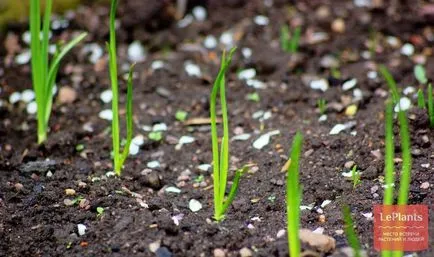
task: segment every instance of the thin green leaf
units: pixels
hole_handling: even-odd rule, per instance
[[[422,109],[425,109],[426,108],[426,104],[423,91],[420,88],[417,93],[418,101],[418,107]]]
[[[411,168],[412,164],[411,151],[410,149],[411,147],[409,131],[408,122],[406,112],[403,111],[399,111],[398,116],[399,123],[400,127],[401,148],[402,154],[402,168],[400,178],[400,186],[398,200],[398,205],[403,205],[407,204],[408,200],[409,188],[411,180]]]
[[[291,257],[295,257],[300,256],[300,242],[299,238],[300,216],[300,208],[299,208],[302,196],[301,195],[301,190],[299,182],[299,163],[300,157],[303,141],[303,137],[301,133],[297,132],[293,140],[292,144],[292,148],[290,158],[291,161],[287,171],[286,190],[287,212],[287,220],[288,242],[289,251]]]
[[[300,39],[301,35],[301,27],[296,27],[294,31],[290,40],[289,48],[289,52],[292,53],[296,53],[298,49]]]
[[[127,97],[126,118],[126,122],[127,136],[126,143],[124,147],[120,165],[122,166],[128,156],[133,134],[133,115],[132,98],[132,93],[133,89],[132,88],[133,71],[135,64],[131,65],[128,77],[127,88]]]
[[[379,67],[380,72],[385,80],[386,80],[388,86],[392,94],[392,99],[394,104],[396,104],[398,103],[400,98],[396,82],[391,74],[388,69],[384,65],[380,65],[380,69]]]
[[[50,26],[51,16],[52,4],[52,0],[46,0],[45,3],[45,9],[43,25],[42,36],[41,49],[42,75],[44,78],[44,80],[47,79],[49,62],[48,60],[49,56],[48,50],[49,46],[49,38]],[[44,90],[48,90],[47,86]],[[45,95],[47,95],[47,92],[45,92]]]
[[[240,179],[243,173],[244,173],[249,169],[247,168],[249,167],[245,166],[241,169],[239,169],[236,171],[232,186],[228,196],[225,202],[224,203],[222,210],[222,214],[225,214],[229,206],[230,206],[234,199],[237,193],[238,188]]]
[[[394,186],[393,188],[394,180],[394,142],[393,137],[394,139],[393,132],[393,104],[389,101],[386,106],[385,123],[385,183],[384,197],[383,201],[384,205],[393,205],[393,192]]]
[[[359,240],[354,229],[354,226],[353,221],[351,217],[351,212],[349,206],[345,205],[343,208],[343,214],[345,225],[344,229],[347,239],[348,242],[351,248],[353,248],[355,255],[353,256],[357,257],[361,257],[360,251],[361,249],[361,245]]]
[[[433,84],[429,83],[427,92],[428,96],[428,112],[430,123],[430,127],[433,128],[434,126],[434,107],[433,94],[432,85]]]

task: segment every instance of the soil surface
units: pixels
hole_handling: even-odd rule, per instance
[[[11,24],[6,34],[1,36],[5,46],[0,53],[0,256],[225,256],[288,256],[286,234],[285,175],[281,170],[286,162],[293,136],[299,129],[305,136],[300,174],[303,191],[302,205],[311,207],[301,212],[302,228],[321,231],[336,240],[336,251],[328,253],[320,252],[307,256],[346,256],[338,250],[348,245],[343,229],[341,206],[350,205],[358,235],[369,256],[379,256],[373,246],[373,206],[382,202],[382,184],[384,164],[384,104],[388,96],[387,87],[377,70],[379,64],[386,64],[403,90],[416,106],[413,89],[422,88],[412,74],[415,63],[425,63],[428,78],[434,77],[432,16],[434,8],[419,1],[294,1],[230,0],[188,1],[185,20],[177,20],[175,4],[170,1],[149,1],[121,0],[119,8],[118,50],[122,73],[128,65],[128,47],[137,39],[146,47],[146,58],[136,64],[134,84],[134,135],[144,139],[137,154],[128,157],[121,177],[112,176],[110,122],[99,117],[101,111],[112,106],[100,100],[100,94],[110,88],[106,52],[92,63],[86,45],[97,43],[96,51],[103,50],[108,36],[108,6],[97,4],[83,6],[56,19],[68,19],[69,26],[54,31],[53,39],[69,39],[82,30],[91,32],[85,42],[73,50],[64,60],[58,76],[56,100],[53,109],[48,140],[42,145],[36,145],[36,115],[27,113],[29,106],[23,101],[10,103],[11,94],[32,88],[30,65],[17,63],[17,58],[29,47],[21,37],[27,29],[27,24]],[[238,194],[222,223],[213,223],[212,172],[206,166],[212,162],[209,117],[209,97],[213,80],[218,72],[220,52],[228,38],[238,48],[226,80],[231,136],[250,134],[248,140],[233,140],[231,144],[231,170],[250,163],[250,171],[242,176]],[[433,130],[429,128],[426,111],[413,107],[409,112],[413,161],[409,203],[434,206]],[[279,44],[280,27],[284,24],[303,28],[298,54],[284,53]],[[149,130],[154,124],[167,125],[162,141],[153,141],[148,138]],[[245,69],[256,69],[255,84],[264,88],[254,88],[238,77]],[[361,172],[361,183],[354,187],[352,181],[342,175],[355,165]],[[417,256],[434,256],[434,214],[431,208],[430,221],[431,248]],[[279,130],[261,150],[252,145],[262,134]],[[312,89],[310,82],[314,77],[323,79],[330,85],[326,91]],[[398,127],[395,123],[396,171],[401,171]],[[198,4],[206,8],[207,16],[203,22],[191,16]],[[204,47],[205,38],[211,35],[222,41],[214,50]],[[121,78],[121,120],[124,121],[126,86]],[[327,101],[326,120],[322,119],[316,104],[320,98]],[[335,135],[329,133],[336,124],[350,124],[347,129]],[[186,73],[189,64],[200,66],[198,77]],[[192,199],[199,201],[203,207],[195,213],[188,207]],[[178,109],[188,112],[187,121],[178,121],[175,116]],[[358,81],[354,88],[343,90],[342,85],[354,78]],[[183,136],[193,137],[195,142],[178,145]],[[410,43],[415,52],[405,55],[404,43]],[[258,93],[259,101],[246,100],[247,94]],[[358,111],[352,116],[346,109],[354,103]],[[371,6],[355,6],[361,2],[372,2]],[[304,243],[303,250],[316,250]],[[84,235],[78,229],[85,225]],[[326,199],[332,202],[321,207]]]

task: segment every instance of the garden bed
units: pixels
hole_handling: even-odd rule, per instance
[[[36,145],[36,119],[23,93],[19,101],[11,103],[11,95],[32,88],[30,65],[16,63],[28,46],[21,37],[28,25],[15,24],[2,37],[6,47],[0,53],[0,256],[173,256],[251,256],[288,256],[286,234],[285,173],[281,171],[286,162],[293,136],[300,130],[305,138],[301,159],[300,178],[303,188],[301,227],[319,231],[335,239],[337,250],[320,256],[346,256],[338,252],[348,245],[344,234],[341,206],[350,205],[359,238],[370,257],[378,254],[373,247],[373,205],[382,203],[382,180],[384,165],[384,107],[389,93],[386,84],[377,71],[377,64],[386,64],[415,106],[409,112],[413,162],[409,203],[432,206],[434,200],[433,135],[426,112],[417,108],[414,94],[420,86],[412,73],[415,63],[423,62],[429,79],[434,75],[432,45],[434,32],[430,26],[430,9],[418,3],[383,3],[377,0],[378,6],[358,7],[351,1],[297,1],[295,5],[280,1],[207,1],[207,17],[202,22],[195,6],[203,1],[191,1],[187,13],[193,18],[175,21],[175,6],[168,2],[121,0],[118,15],[120,22],[118,33],[119,63],[127,64],[137,57],[134,84],[134,143],[140,148],[135,155],[129,155],[120,178],[112,175],[110,122],[101,118],[101,111],[111,108],[100,97],[110,86],[104,42],[108,39],[108,6],[97,4],[78,8],[70,18],[69,27],[54,32],[55,38],[70,38],[82,29],[91,34],[65,58],[59,72],[56,97],[47,142]],[[212,171],[208,164],[212,162],[209,116],[209,96],[219,65],[220,48],[232,40],[238,48],[227,76],[227,92],[231,138],[230,151],[233,170],[249,163],[250,169],[241,179],[238,193],[223,222],[213,223]],[[284,53],[279,44],[280,25],[287,23],[302,27],[301,45],[297,54]],[[342,174],[355,166],[361,171],[361,183],[356,186]],[[265,133],[279,131],[261,150],[253,144]],[[137,39],[148,49],[142,59],[130,45]],[[120,84],[122,121],[124,125],[126,84]],[[155,142],[147,137],[152,129],[162,129],[163,139]],[[320,98],[327,102],[326,119],[322,117],[316,105]],[[201,209],[193,213],[190,204],[192,198],[201,204]],[[337,124],[345,124],[346,129],[336,134],[330,133]],[[326,90],[312,89],[312,80],[327,86]],[[175,114],[180,110],[189,113],[184,122]],[[431,211],[431,246],[434,238],[433,216]],[[418,256],[434,256],[432,247]],[[342,86],[350,83],[358,80],[354,87],[344,90]],[[358,106],[354,114],[347,108],[352,105]],[[219,46],[212,48],[213,39],[213,35]],[[303,250],[316,250],[304,244]],[[183,139],[194,142],[180,144]]]

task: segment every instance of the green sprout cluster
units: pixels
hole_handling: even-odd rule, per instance
[[[50,27],[52,7],[52,0],[45,0],[45,8],[42,26],[42,32],[41,29],[40,0],[30,0],[30,19],[31,45],[31,55],[32,79],[37,105],[37,140],[39,145],[47,139],[48,125],[52,109],[53,95],[53,90],[56,80],[57,74],[61,61],[70,50],[87,36],[87,33],[82,33],[64,46],[57,49],[51,61],[49,59],[49,49]]]
[[[292,33],[290,33],[290,31],[289,26],[285,24],[281,27],[280,34],[280,42],[282,50],[283,50],[288,53],[293,53],[291,54],[297,53],[298,47],[299,49],[299,43],[301,36],[301,27],[296,27]]]
[[[210,101],[211,132],[212,136],[213,169],[214,197],[214,219],[219,222],[223,220],[226,212],[231,203],[234,199],[237,192],[239,181],[243,172],[247,169],[246,167],[237,170],[228,196],[225,198],[229,166],[229,129],[228,116],[225,87],[225,74],[229,67],[232,60],[232,57],[236,49],[234,48],[230,50],[227,58],[225,53],[222,54],[221,66],[216,79],[213,85]],[[219,151],[219,142],[217,126],[217,96],[220,95],[220,101],[223,126],[223,136],[221,140],[221,145]]]

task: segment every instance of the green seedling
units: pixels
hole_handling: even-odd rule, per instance
[[[340,70],[336,67],[332,67],[331,66],[330,71],[331,76],[337,79],[340,79],[342,76]]]
[[[303,138],[302,134],[298,132],[295,136],[292,143],[292,148],[290,158],[290,164],[287,171],[286,199],[287,203],[287,220],[288,242],[289,251],[291,257],[299,257],[301,248],[300,243],[299,237],[300,217],[300,206],[302,195],[302,189],[299,182],[299,163],[302,146],[303,142]]]
[[[160,131],[152,131],[154,132],[150,132],[148,135],[148,138],[153,141],[157,141],[157,142],[162,140],[163,136],[163,133]]]
[[[256,92],[252,93],[249,93],[246,97],[246,99],[254,102],[258,102],[260,101],[260,97],[258,93]]]
[[[76,144],[75,150],[78,152],[80,152],[84,150],[85,148],[86,147],[82,144],[78,144],[77,146]]]
[[[176,120],[183,122],[187,119],[188,114],[187,112],[182,110],[178,110],[175,115]]]
[[[229,132],[228,115],[226,99],[225,84],[225,75],[230,65],[235,48],[232,48],[226,58],[226,52],[223,52],[220,69],[216,79],[214,82],[211,94],[210,101],[211,134],[212,138],[213,169],[214,211],[214,219],[218,222],[222,221],[229,206],[234,199],[237,192],[239,181],[243,172],[247,171],[247,166],[237,170],[228,196],[225,198],[229,165]],[[220,152],[219,149],[219,141],[217,127],[217,112],[216,108],[218,95],[220,96],[223,130],[223,136],[221,141]]]
[[[280,34],[280,39],[281,47],[285,52],[292,53],[296,53],[298,49],[301,35],[301,29],[300,27],[296,27],[293,32],[291,36],[290,35],[289,26],[285,24],[281,27]]]
[[[98,218],[102,216],[104,213],[104,208],[102,207],[98,207],[96,208],[97,216]]]
[[[351,212],[349,206],[345,205],[342,210],[344,219],[345,227],[344,226],[345,235],[346,235],[349,246],[353,249],[355,257],[361,257],[361,245],[354,228],[354,224],[351,216]]]
[[[386,104],[385,121],[385,178],[384,180],[385,186],[383,204],[386,205],[393,205],[393,196],[394,174],[394,146],[393,123],[393,105],[390,101]]]
[[[321,115],[325,114],[325,113],[327,109],[327,104],[325,99],[321,98],[322,99],[318,99],[317,104],[317,106],[319,110]]]
[[[425,97],[423,92],[420,88],[417,93],[418,105],[419,108],[423,109],[427,108],[426,107]]]
[[[428,85],[428,91],[427,89],[428,98],[427,96],[428,102],[428,114],[430,123],[430,127],[433,128],[434,126],[434,104],[432,92],[432,85],[430,82]]]
[[[41,32],[40,0],[30,0],[30,21],[31,43],[31,54],[32,82],[37,104],[37,140],[39,145],[46,140],[48,131],[48,125],[52,109],[53,95],[52,93],[61,61],[69,51],[87,36],[87,33],[82,33],[71,41],[56,51],[50,63],[49,58],[49,41],[50,23],[52,7],[52,0],[45,0],[45,12],[42,25],[42,30]]]
[[[353,189],[355,189],[357,185],[359,185],[361,182],[360,178],[361,178],[360,172],[358,171],[357,170],[357,165],[354,165],[351,171],[351,176],[353,183]]]
[[[400,99],[400,95],[398,90],[397,88],[397,84],[389,70],[384,65],[380,65],[380,66],[379,70],[383,77],[385,79],[390,91],[391,91],[392,96],[392,100],[394,104],[397,104],[398,103]]]
[[[117,175],[120,176],[123,165],[129,153],[129,149],[132,139],[133,130],[132,107],[132,80],[133,66],[131,66],[128,77],[127,86],[126,120],[127,136],[125,145],[121,154],[120,149],[119,115],[118,104],[119,98],[118,93],[118,78],[116,50],[116,40],[115,19],[118,0],[111,0],[110,19],[110,42],[106,44],[109,52],[109,66],[111,85],[113,94],[112,103],[112,110],[113,114],[112,125],[112,140],[113,148],[114,170]]]
[[[425,68],[421,65],[419,64],[414,66],[414,75],[416,79],[417,79],[420,84],[426,84],[428,81],[427,76],[426,78],[426,73]]]

